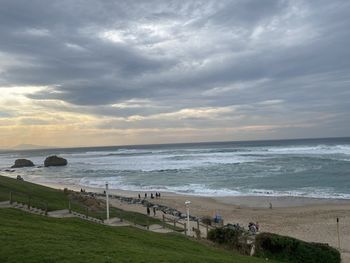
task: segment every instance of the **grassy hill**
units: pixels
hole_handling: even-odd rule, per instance
[[[75,218],[58,219],[35,215],[13,209],[0,209],[0,262],[137,262],[231,262],[254,263],[265,262],[265,260],[252,257],[245,257],[232,252],[220,249],[189,239],[181,234],[158,234],[130,227],[113,227],[91,223]],[[48,202],[50,210],[67,208],[69,197],[62,191],[34,184],[0,176],[0,201],[8,200],[10,191],[17,192],[16,198],[21,198],[25,201],[29,195],[40,204],[44,200]],[[145,224],[156,223],[144,215],[115,209],[114,212],[129,218]]]
[[[252,257],[246,257],[211,247],[189,239],[180,234],[161,234],[149,232],[129,227],[112,227],[90,223],[75,218],[57,219],[34,215],[12,209],[0,209],[0,262],[230,262],[257,263],[266,261]]]
[[[13,197],[14,201],[27,202],[29,197],[31,198],[31,203],[35,206],[43,209],[46,202],[48,206],[48,211],[55,210],[64,209],[68,207],[68,198],[63,191],[54,189],[47,187],[24,181],[18,180],[4,176],[0,176],[0,201],[9,200],[10,192],[12,192]]]
[[[71,200],[71,206],[73,211],[79,212],[85,214],[87,205],[76,200],[73,203],[72,196],[63,191],[44,186],[3,176],[0,176],[0,201],[9,200],[11,191],[13,201],[19,202],[27,204],[30,197],[30,204],[35,207],[45,209],[47,204],[48,211],[67,209],[69,200]],[[145,226],[153,224],[163,224],[160,220],[140,213],[122,210],[117,208],[110,208],[110,216],[121,218],[130,222]],[[105,208],[101,209],[94,209],[93,211],[89,210],[89,216],[104,219],[106,218]],[[168,224],[167,227],[177,230],[179,229]]]

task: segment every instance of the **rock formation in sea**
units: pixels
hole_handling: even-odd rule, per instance
[[[59,157],[55,155],[51,156],[50,156],[45,159],[44,163],[45,167],[54,166],[63,166],[67,165],[67,160],[61,157]]]
[[[34,166],[34,163],[32,161],[25,159],[19,159],[15,160],[15,164],[10,168],[15,168],[30,167]]]

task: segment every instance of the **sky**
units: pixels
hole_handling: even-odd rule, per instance
[[[0,149],[22,144],[30,144],[63,147],[217,141],[350,136],[350,1],[308,0],[289,0],[167,1],[30,0],[0,0]]]

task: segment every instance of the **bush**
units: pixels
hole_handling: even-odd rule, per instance
[[[220,227],[221,228],[216,228],[209,231],[207,237],[210,240],[214,242],[219,244],[224,245],[229,248],[238,250],[241,254],[249,254],[251,246],[251,245],[247,244],[247,242],[248,232],[246,231],[242,228]]]
[[[213,221],[211,217],[206,216],[202,218],[201,221],[203,223],[207,225],[210,225],[211,226]]]
[[[340,255],[339,251],[331,247],[327,244],[315,243],[310,243],[306,242],[293,238],[270,233],[261,233],[256,236],[255,256],[259,257],[268,258],[295,263],[340,263],[341,261]]]

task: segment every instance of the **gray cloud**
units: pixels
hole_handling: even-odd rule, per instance
[[[299,129],[293,129],[294,135],[298,136],[307,130],[303,137],[316,136],[348,135],[349,125],[345,123],[349,118],[350,35],[349,3],[345,1],[261,1],[255,0],[219,1],[102,1],[22,1],[0,0],[0,87],[44,85],[51,88],[26,96],[37,101],[52,99],[62,100],[76,106],[70,111],[80,111],[98,115],[125,118],[139,114],[147,119],[135,123],[125,122],[105,123],[102,127],[195,127],[200,128],[259,125],[295,124]],[[235,107],[235,111],[217,114],[215,119],[191,116],[187,118],[168,120],[145,117],[204,107]],[[302,124],[312,123],[314,127],[323,127],[324,134],[317,128],[303,128]],[[131,100],[148,101],[137,106],[126,103]],[[285,130],[279,135],[294,136]],[[113,106],[124,102],[123,107]],[[258,104],[265,101],[273,103]]]

